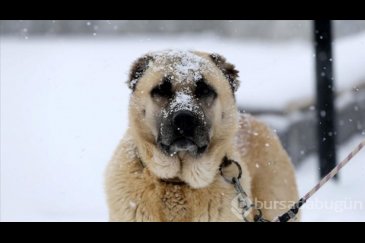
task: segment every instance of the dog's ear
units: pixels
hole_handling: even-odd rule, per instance
[[[222,56],[218,54],[214,53],[213,53],[209,55],[212,60],[223,73],[229,82],[230,85],[233,92],[237,91],[238,88],[240,83],[238,79],[238,70],[236,70],[234,65],[226,61],[226,59]]]
[[[152,57],[147,55],[144,56],[139,58],[132,64],[129,75],[129,80],[127,81],[128,85],[128,87],[134,91],[138,82],[138,81],[143,75],[146,70],[147,70],[150,60],[152,60]]]

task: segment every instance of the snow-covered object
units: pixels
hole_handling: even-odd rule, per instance
[[[153,56],[153,67],[154,71],[159,71],[172,72],[173,76],[171,76],[173,82],[194,82],[200,80],[202,77],[200,72],[209,69],[210,63],[205,59],[195,54],[190,51],[180,50],[164,50],[166,51],[152,52],[147,55]]]

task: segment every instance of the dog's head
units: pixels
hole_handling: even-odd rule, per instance
[[[131,130],[138,148],[139,155],[148,168],[157,176],[161,178],[172,178],[177,177],[195,188],[207,186],[213,180],[223,156],[231,148],[237,125],[237,113],[234,94],[238,87],[238,71],[220,55],[197,52],[171,51],[162,51],[148,54],[138,59],[132,66],[128,83],[132,91],[129,112]]]

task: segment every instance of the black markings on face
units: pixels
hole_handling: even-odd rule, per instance
[[[170,99],[173,95],[172,86],[170,77],[165,77],[161,83],[153,88],[150,93],[152,98],[161,98]]]
[[[165,76],[159,84],[152,88],[150,94],[153,100],[160,105],[165,106],[168,102],[173,100],[177,93],[181,94],[182,93],[188,95],[194,95],[190,97],[197,101],[197,104],[209,108],[214,102],[218,95],[215,89],[209,84],[206,81],[203,77],[196,81],[192,83],[187,83],[187,86],[183,86],[179,88],[175,91],[172,82],[172,76]]]
[[[217,97],[217,93],[215,92],[214,88],[213,88],[209,85],[202,79],[196,82],[196,86],[194,94],[196,98],[201,99],[207,98],[211,98],[215,99]]]

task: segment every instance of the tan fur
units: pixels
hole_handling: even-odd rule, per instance
[[[293,168],[290,159],[281,145],[277,136],[266,126],[249,115],[239,116],[229,83],[224,75],[206,53],[194,52],[208,61],[209,71],[203,74],[206,79],[219,93],[212,110],[207,111],[212,118],[211,139],[208,150],[198,159],[173,157],[164,155],[156,146],[155,139],[157,132],[154,117],[159,107],[151,101],[148,92],[160,81],[164,74],[164,70],[157,71],[150,67],[146,70],[136,86],[130,102],[129,111],[129,128],[116,150],[114,155],[107,168],[106,175],[106,191],[110,217],[110,221],[243,221],[232,212],[232,205],[236,204],[234,188],[219,175],[218,169],[224,156],[239,162],[243,171],[241,182],[242,186],[253,201],[266,202],[284,201],[298,201],[298,195]],[[270,220],[286,210],[292,205],[285,204],[285,208],[263,209],[263,216]],[[177,177],[188,183],[183,185],[174,185],[163,181],[159,179]],[[252,220],[252,214],[248,217]],[[141,160],[146,167],[142,166]]]

